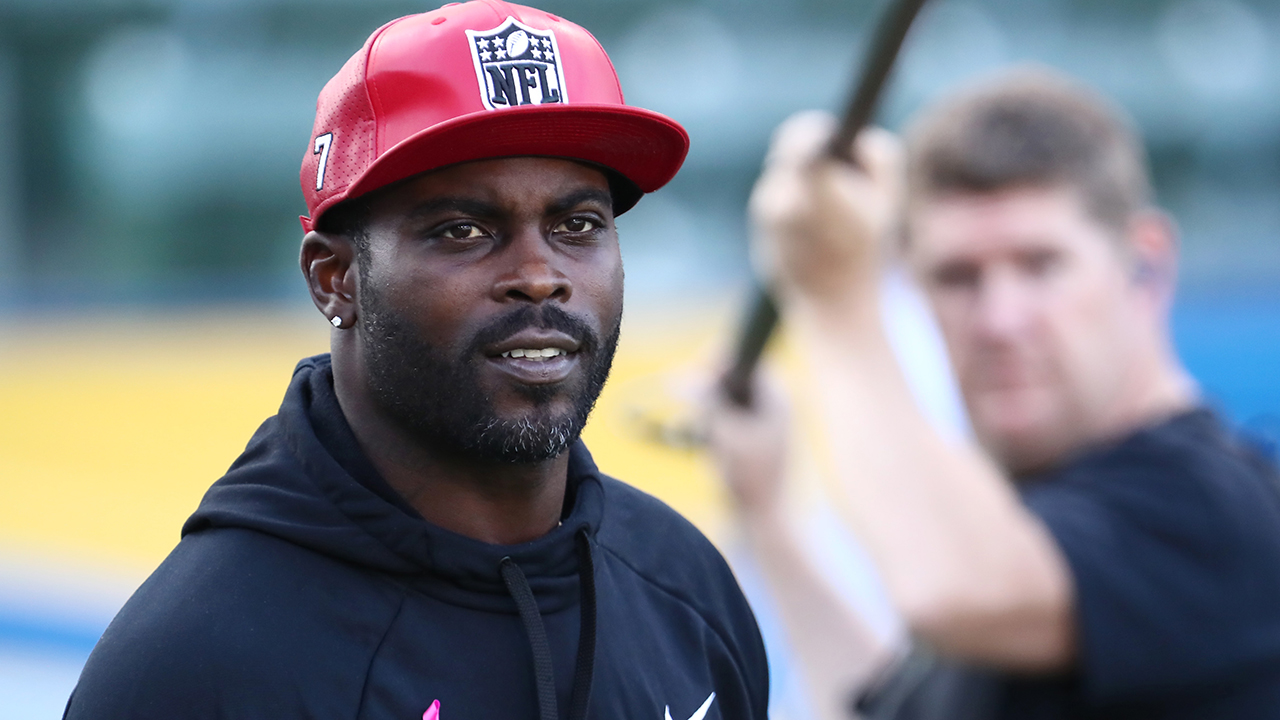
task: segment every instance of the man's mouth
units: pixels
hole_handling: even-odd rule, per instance
[[[517,348],[503,352],[499,357],[508,358],[524,358],[532,360],[541,360],[569,354],[567,350],[561,348],[551,347],[544,348]]]
[[[544,360],[569,355],[575,355],[582,347],[582,342],[569,334],[553,330],[538,328],[526,328],[486,347],[484,353],[492,358],[538,360]]]
[[[487,348],[485,353],[494,367],[518,383],[528,385],[552,385],[565,381],[579,368],[582,351],[586,349],[578,339],[562,332],[540,328],[526,328]]]

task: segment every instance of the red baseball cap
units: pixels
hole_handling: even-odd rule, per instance
[[[675,176],[688,151],[688,135],[677,122],[658,113],[626,105],[613,66],[597,40],[582,27],[540,10],[495,0],[450,4],[431,12],[399,18],[378,29],[320,92],[312,136],[301,166],[300,181],[310,215],[300,219],[308,232],[331,206],[417,174],[465,161],[514,156],[548,156],[582,160],[612,170],[639,189],[614,195],[617,213],[632,207],[642,193],[657,190]]]

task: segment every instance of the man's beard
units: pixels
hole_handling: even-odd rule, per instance
[[[510,463],[538,462],[557,457],[577,440],[608,376],[620,333],[620,317],[603,342],[587,324],[555,305],[524,305],[487,323],[455,351],[425,342],[402,312],[389,306],[370,283],[363,286],[360,304],[364,329],[363,342],[373,399],[398,421],[431,447],[480,459]],[[528,327],[556,330],[574,338],[581,344],[577,351],[586,363],[583,386],[576,389],[570,412],[555,413],[546,405],[565,388],[543,385],[517,386],[519,392],[534,404],[534,409],[519,418],[499,418],[490,395],[481,389],[477,373],[484,360],[484,349]]]

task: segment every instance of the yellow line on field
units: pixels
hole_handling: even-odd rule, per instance
[[[57,318],[0,325],[0,544],[34,547],[42,551],[149,571],[176,543],[180,527],[210,485],[238,455],[257,425],[276,410],[297,359],[326,350],[328,327],[313,313],[234,310],[223,312],[128,318]],[[694,365],[709,352],[709,338],[723,333],[724,311],[683,308],[678,317],[656,312],[628,319],[612,378],[584,435],[602,469],[663,498],[714,536],[724,521],[722,494],[701,457],[692,451],[662,447],[640,438],[630,417],[636,408],[670,414],[680,409],[665,386],[673,370]]]

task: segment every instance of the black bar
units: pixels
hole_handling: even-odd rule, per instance
[[[870,122],[884,86],[911,25],[926,0],[895,0],[880,20],[869,46],[839,125],[826,150],[830,157],[853,163],[851,152],[854,139],[859,131]],[[721,380],[721,387],[729,399],[743,408],[751,405],[751,378],[779,319],[778,307],[770,291],[764,287],[758,287],[739,333],[732,364]]]
[[[886,11],[877,27],[864,59],[859,78],[851,93],[838,127],[827,149],[827,153],[832,157],[852,162],[851,149],[857,133],[871,121],[884,87],[912,23],[926,0],[897,0]]]
[[[721,388],[730,400],[741,407],[748,407],[751,403],[751,381],[755,369],[779,318],[778,308],[772,294],[761,288],[756,291],[744,323],[739,334],[733,357],[734,361],[721,380]]]

